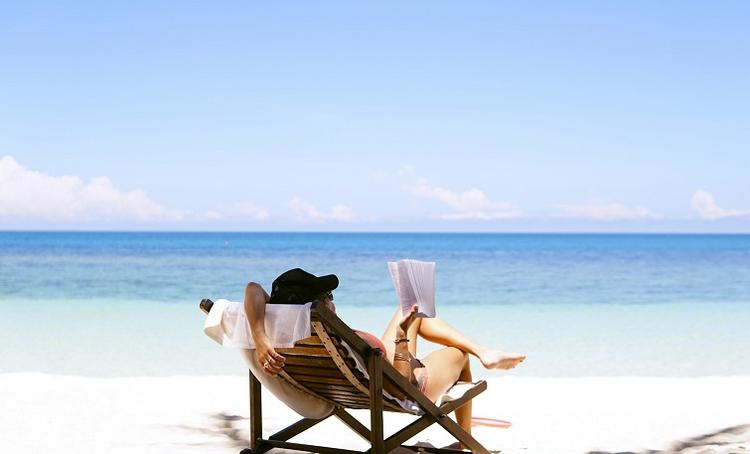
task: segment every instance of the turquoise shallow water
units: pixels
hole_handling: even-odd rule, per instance
[[[397,304],[385,261],[407,257],[437,261],[437,314],[484,343],[527,353],[530,359],[513,374],[531,376],[579,376],[602,375],[687,376],[750,374],[750,362],[746,354],[750,339],[750,235],[528,235],[396,234],[82,233],[0,232],[0,301],[3,348],[0,372],[33,371],[101,376],[245,373],[236,353],[217,347],[201,334],[202,316],[196,306],[201,297],[240,299],[244,283],[252,279],[266,286],[284,269],[300,266],[316,273],[335,272],[342,281],[335,298],[341,317],[356,327],[379,333]]]

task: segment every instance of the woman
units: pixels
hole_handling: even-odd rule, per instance
[[[414,306],[404,318],[399,307],[391,319],[381,339],[388,359],[401,374],[414,382],[427,397],[435,402],[458,381],[471,381],[469,354],[476,356],[486,369],[512,369],[525,360],[525,355],[493,350],[472,342],[458,331],[439,318],[424,318],[415,316],[418,308]],[[245,356],[256,378],[290,407],[305,417],[324,417],[333,409],[330,404],[301,392],[276,376],[286,363],[284,357],[275,351],[265,331],[264,322],[266,307],[270,297],[258,283],[250,282],[245,289],[244,306],[256,350],[245,350]],[[418,336],[445,347],[433,352],[420,361],[416,360]],[[467,432],[471,432],[471,402],[456,410],[457,423]],[[332,292],[325,292],[315,299],[335,312]]]

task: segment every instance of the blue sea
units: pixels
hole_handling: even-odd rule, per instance
[[[316,274],[337,273],[341,284],[334,297],[340,316],[352,326],[379,334],[398,305],[385,262],[405,258],[436,261],[437,315],[484,344],[529,355],[525,363],[512,372],[485,372],[476,364],[477,376],[681,376],[750,375],[750,235],[519,234],[273,233],[0,232],[0,329],[2,333],[0,372],[32,371],[93,376],[140,376],[246,374],[237,352],[217,346],[202,334],[203,315],[196,307],[201,298],[241,300],[245,283],[255,281],[267,288],[279,273],[297,266]],[[435,348],[421,343],[420,352]]]

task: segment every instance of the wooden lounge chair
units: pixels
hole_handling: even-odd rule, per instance
[[[481,381],[462,387],[469,388],[461,396],[437,406],[406,379],[389,363],[380,349],[371,347],[324,305],[313,303],[311,310],[311,326],[312,336],[296,342],[293,348],[277,349],[287,360],[280,376],[302,390],[334,404],[335,408],[330,416],[335,416],[371,444],[371,450],[358,451],[297,443],[288,440],[326,419],[314,419],[304,418],[266,439],[262,437],[261,385],[250,372],[250,447],[239,454],[256,454],[279,448],[320,453],[363,453],[384,454],[400,447],[417,451],[443,453],[460,453],[465,451],[454,449],[408,446],[401,444],[436,422],[474,453],[488,454],[490,452],[447,415],[468,402],[487,388],[486,381]],[[383,431],[384,411],[411,413],[420,417],[385,439]],[[370,409],[370,428],[365,427],[345,409]]]

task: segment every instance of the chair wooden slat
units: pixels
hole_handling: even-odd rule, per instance
[[[355,388],[350,385],[339,385],[323,383],[314,383],[308,382],[305,386],[312,389],[323,390],[328,391],[326,390],[345,392],[350,393],[354,395],[365,397]]]
[[[313,367],[323,367],[337,369],[336,365],[330,358],[312,357],[305,357],[301,355],[297,356],[285,355],[285,364],[288,365],[300,366]]]
[[[341,377],[342,375],[338,369],[334,367],[311,367],[295,365],[285,365],[284,368],[288,373],[293,374],[298,374],[318,376],[331,377]],[[357,375],[362,375],[355,372],[353,372]],[[363,378],[362,376],[357,378]]]
[[[330,358],[330,354],[325,348],[303,347],[301,348],[294,347],[290,348],[278,348],[274,350],[284,356],[306,356],[322,358]]]
[[[340,405],[344,405],[344,403],[367,404],[369,401],[365,399],[361,399],[353,396],[350,394],[345,394],[343,395],[335,393],[331,393],[323,391],[319,391],[319,395],[321,395],[331,400],[340,404]]]
[[[335,402],[333,402],[329,399],[317,393],[313,390],[303,385],[298,382],[285,371],[283,370],[278,374],[296,388],[302,391],[312,395],[325,401],[335,404]]]
[[[321,383],[339,385],[349,385],[350,383],[347,379],[341,376],[337,377],[324,377],[309,375],[298,374],[294,374],[294,379],[301,383],[311,383],[316,384]]]
[[[368,399],[356,390],[346,390],[330,388],[325,385],[319,386],[308,386],[316,392],[321,394],[332,395],[337,395],[343,398],[346,398],[350,400],[365,401],[370,401]]]
[[[307,346],[322,347],[323,345],[319,337],[314,335],[307,337],[299,340],[295,342],[295,347],[302,346]]]

